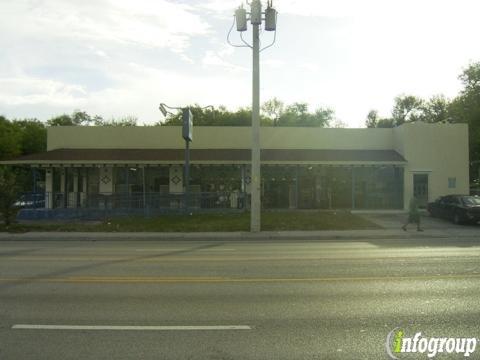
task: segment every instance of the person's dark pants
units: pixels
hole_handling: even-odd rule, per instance
[[[407,221],[404,225],[403,228],[406,229],[407,225],[411,223],[413,223],[417,224],[417,229],[420,229],[420,214],[409,214]]]

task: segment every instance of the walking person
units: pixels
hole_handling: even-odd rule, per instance
[[[417,231],[423,231],[423,230],[420,225],[421,218],[419,208],[419,204],[417,198],[412,198],[409,205],[409,210],[408,217],[406,222],[402,227],[403,231],[407,231],[407,228],[408,224],[412,223],[416,223],[417,225]]]

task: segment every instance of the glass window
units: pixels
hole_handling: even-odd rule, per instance
[[[355,194],[355,209],[399,209],[403,208],[403,168],[392,166],[383,166],[379,167],[369,166],[359,167],[354,168]]]
[[[448,188],[452,188],[450,189],[456,188],[456,177],[451,177],[449,178],[448,179]]]
[[[480,197],[468,196],[466,196],[462,198],[463,202],[467,205],[471,205],[476,206],[480,205]]]
[[[190,185],[199,187],[202,192],[207,192],[240,191],[241,187],[241,170],[240,166],[230,165],[195,165],[190,167]]]
[[[145,168],[145,176],[146,192],[151,193],[153,192],[168,193],[169,189],[169,166],[159,166],[157,167],[149,167]]]
[[[86,169],[87,173],[87,192],[90,194],[98,194],[99,192],[99,168],[95,167],[96,168],[90,168]]]
[[[291,207],[296,207],[295,188],[296,190],[296,167],[292,166],[262,166],[262,207],[267,208],[281,208],[285,209]]]

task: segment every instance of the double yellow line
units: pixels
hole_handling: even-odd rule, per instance
[[[321,283],[334,282],[382,281],[398,281],[421,280],[455,280],[480,279],[480,274],[446,274],[444,275],[423,275],[401,276],[335,277],[276,278],[268,278],[264,277],[254,278],[237,278],[215,277],[92,277],[9,277],[0,278],[0,283],[83,283],[87,284],[108,283],[114,284],[119,283],[175,284],[188,283],[290,283],[313,282]]]
[[[250,262],[261,261],[363,261],[380,260],[407,261],[411,260],[416,261],[420,258],[413,256],[407,256],[403,255],[393,255],[377,256],[373,255],[361,256],[324,256],[309,255],[303,256],[299,255],[295,256],[289,255],[274,255],[266,256],[256,255],[234,256],[183,256],[161,255],[154,255],[146,257],[118,256],[99,256],[95,255],[73,256],[17,256],[1,259],[5,262],[50,262],[54,261],[61,262],[69,262],[73,261],[78,262],[126,261],[137,262],[234,262],[241,262],[246,261]],[[422,261],[442,261],[446,259],[446,255],[436,254],[431,254],[428,256],[421,256]],[[456,254],[448,258],[448,262],[459,261],[464,262],[469,255],[461,254]],[[472,260],[477,261],[476,254]]]

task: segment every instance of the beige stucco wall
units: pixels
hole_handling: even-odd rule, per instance
[[[133,148],[137,149],[144,148],[184,148],[180,127],[50,127],[48,131],[48,150],[63,148],[113,148],[124,149]],[[266,127],[261,129],[261,147],[267,149],[370,149],[375,150],[392,149],[393,139],[393,129],[326,129],[318,128]],[[194,138],[191,144],[192,149],[218,149],[222,148],[243,149],[251,147],[251,127],[195,127],[194,132]]]
[[[413,175],[416,173],[429,175],[428,193],[429,201],[433,201],[440,196],[450,194],[469,194],[469,164],[468,141],[468,126],[464,124],[429,124],[418,122],[406,124],[393,130],[394,144],[394,149],[402,155],[408,161],[405,167],[404,190],[404,203],[406,207],[413,196]],[[456,178],[456,188],[448,188],[449,177]]]

